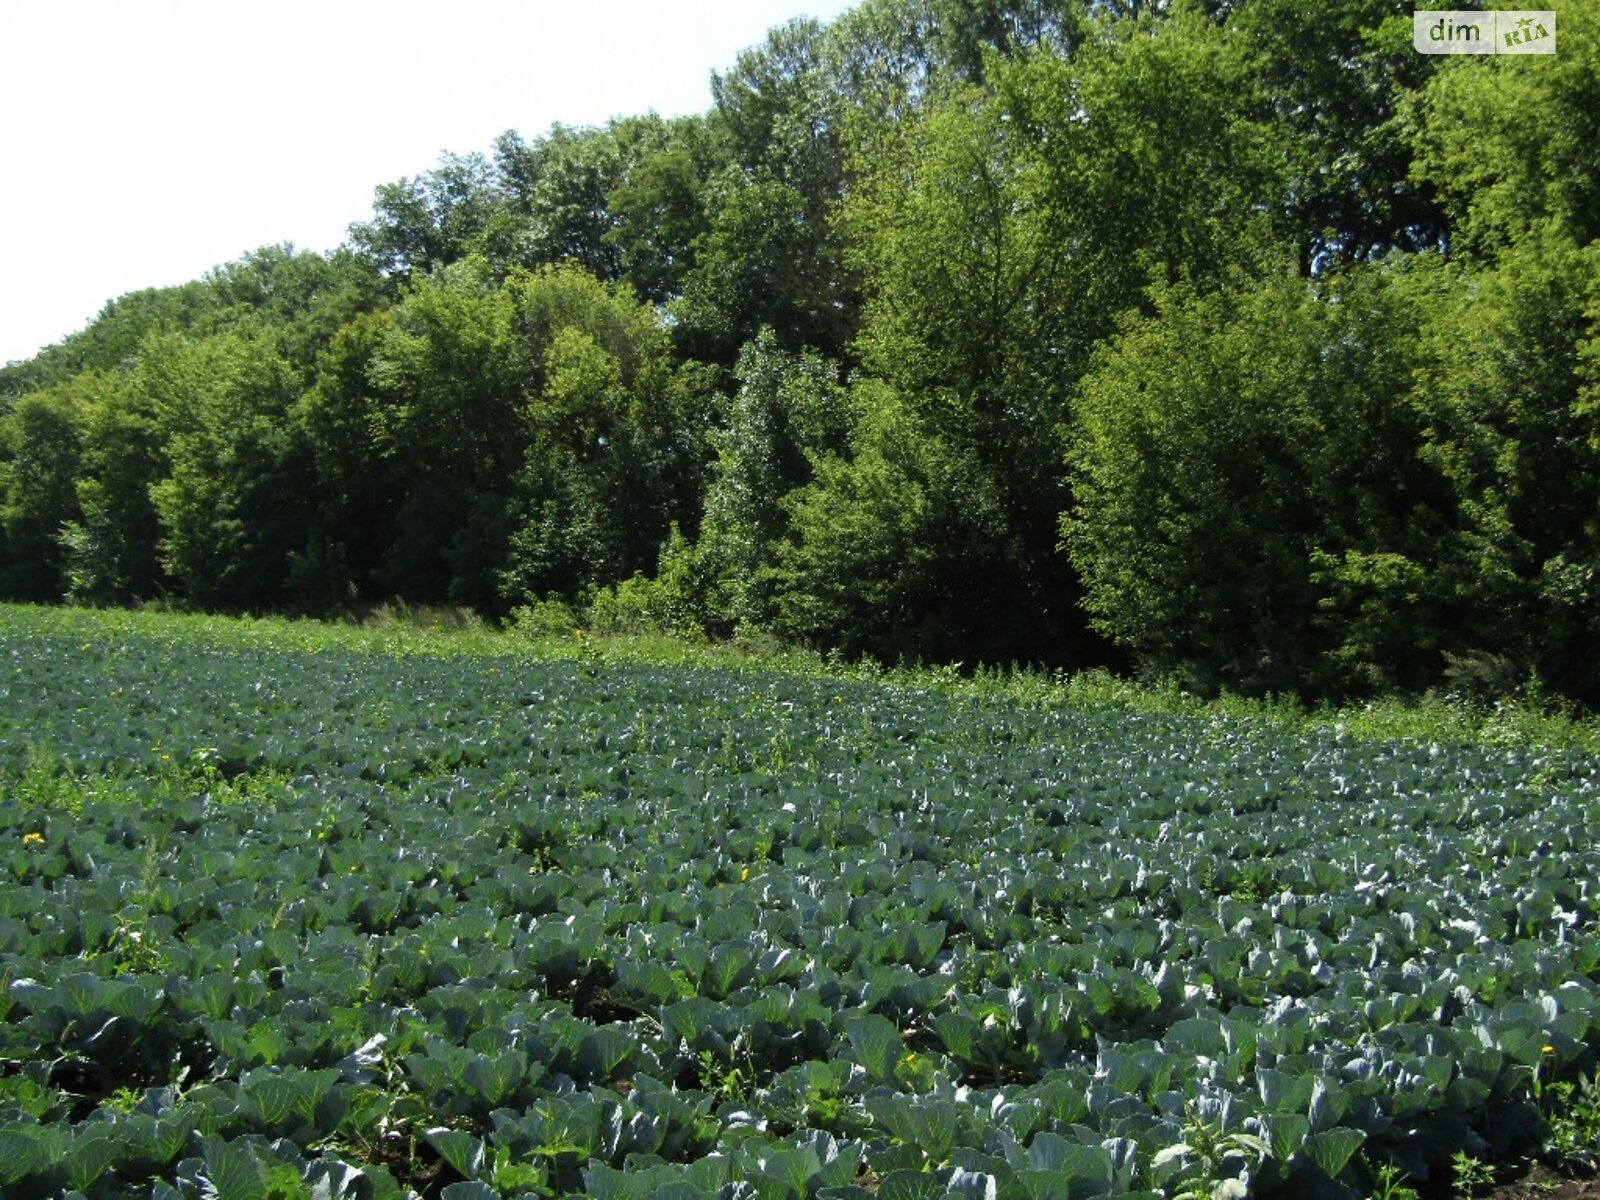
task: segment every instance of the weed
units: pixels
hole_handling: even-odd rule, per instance
[[[1404,1171],[1393,1163],[1384,1163],[1377,1168],[1372,1194],[1372,1200],[1418,1200],[1420,1194],[1407,1182],[1408,1177]]]
[[[1205,1120],[1192,1107],[1183,1128],[1183,1140],[1158,1152],[1151,1163],[1157,1169],[1172,1161],[1181,1162],[1182,1170],[1173,1187],[1176,1200],[1241,1200],[1248,1195],[1253,1171],[1272,1154],[1269,1145],[1259,1137],[1241,1132],[1227,1132],[1221,1122]]]
[[[742,1038],[735,1038],[728,1060],[723,1060],[708,1050],[700,1052],[697,1058],[700,1087],[718,1103],[738,1101],[752,1093],[755,1086],[755,1068],[749,1052],[743,1047]]]
[[[1455,1195],[1462,1198],[1477,1196],[1493,1187],[1497,1175],[1493,1166],[1459,1149],[1452,1157],[1452,1182]]]
[[[1551,1165],[1566,1171],[1592,1171],[1600,1167],[1600,1092],[1592,1077],[1584,1076],[1575,1081],[1552,1081],[1541,1086],[1539,1098],[1541,1111],[1545,1121],[1543,1155]]]

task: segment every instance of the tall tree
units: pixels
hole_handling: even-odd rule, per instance
[[[814,461],[815,480],[786,497],[788,534],[774,549],[774,565],[764,573],[779,631],[792,639],[891,661],[968,658],[993,661],[1026,659],[1044,653],[1036,637],[1038,615],[1020,610],[1012,583],[1021,550],[993,476],[968,448],[956,445],[927,427],[883,383],[863,382],[854,401],[863,414],[853,427],[848,455],[824,455]]]
[[[500,203],[493,169],[485,155],[477,153],[464,155],[444,154],[436,169],[381,185],[375,191],[373,217],[350,226],[350,242],[376,269],[397,284],[432,269],[458,260],[476,249]]]
[[[154,382],[141,354],[132,360],[128,369],[109,378],[105,390],[85,412],[82,452],[76,489],[80,520],[67,523],[63,532],[70,595],[75,599],[104,603],[147,599],[165,593],[170,585],[159,560],[160,525],[150,489],[167,473],[168,463],[163,425],[159,420]],[[147,345],[180,335],[151,333]]]
[[[855,329],[854,284],[846,271],[831,217],[844,185],[840,140],[840,98],[828,85],[825,28],[813,20],[798,19],[771,32],[763,45],[741,54],[733,70],[713,77],[713,127],[728,147],[730,165],[711,180],[707,193],[708,228],[700,242],[695,267],[685,278],[683,298],[673,306],[683,343],[690,354],[729,364],[762,327],[771,327],[785,349],[815,348],[841,358]]]
[[[1348,262],[1369,260],[1391,249],[1420,250],[1443,245],[1448,227],[1434,182],[1414,173],[1415,137],[1409,98],[1439,67],[1443,56],[1418,55],[1412,43],[1414,5],[1392,0],[1359,0],[1328,6],[1307,5],[1293,0],[1244,0],[1219,14],[1231,35],[1249,50],[1253,86],[1249,94],[1253,116],[1277,129],[1288,172],[1280,204],[1296,245],[1300,269],[1307,274]]]
[[[1417,96],[1414,108],[1417,149],[1415,177],[1441,194],[1457,250],[1490,256],[1529,237],[1540,238],[1546,225],[1580,247],[1600,237],[1600,65],[1600,10],[1590,3],[1562,9],[1559,26],[1560,54],[1530,58],[1511,56],[1448,58]]]
[[[1433,306],[1425,340],[1429,355],[1417,389],[1430,431],[1424,453],[1449,479],[1456,504],[1455,527],[1443,542],[1456,654],[1497,660],[1513,685],[1534,674],[1566,694],[1600,702],[1600,673],[1588,648],[1600,634],[1600,358],[1600,242],[1574,247],[1557,225],[1501,251],[1494,267],[1463,272]]]
[[[297,435],[308,448],[318,502],[307,527],[305,548],[295,563],[294,589],[307,603],[335,611],[356,599],[394,594],[394,580],[386,574],[385,556],[397,537],[398,507],[406,489],[410,468],[394,454],[391,439],[401,404],[399,396],[375,383],[371,367],[393,324],[392,308],[360,315],[339,329],[318,358],[313,384],[297,400],[292,415]]]
[[[670,597],[679,612],[690,615],[701,630],[723,637],[741,629],[770,628],[773,618],[768,570],[789,527],[783,497],[812,481],[816,459],[845,450],[852,422],[847,392],[840,385],[837,366],[813,350],[793,354],[782,349],[771,330],[764,330],[740,354],[735,373],[738,383],[725,424],[713,434],[716,456],[704,495],[704,512],[697,544],[679,540],[672,548],[672,561],[663,567],[677,590],[692,588],[694,592]]]
[[[663,141],[645,143],[626,173],[607,197],[613,224],[604,237],[617,249],[622,276],[639,296],[661,305],[682,298],[686,279],[695,268],[705,235],[709,232],[708,184],[724,164],[725,156],[707,120],[697,117],[679,119],[663,125]]]
[[[1419,314],[1383,277],[1356,276],[1315,286],[1287,273],[1204,294],[1187,284],[1161,290],[1158,315],[1133,321],[1101,351],[1083,385],[1074,478],[1076,505],[1062,527],[1069,552],[1086,582],[1086,604],[1099,627],[1153,673],[1175,676],[1198,688],[1313,693],[1419,681],[1438,668],[1438,610],[1430,610],[1426,576],[1437,571],[1437,536],[1448,525],[1448,490],[1421,454],[1425,425],[1409,389],[1418,366]]]
[[[223,333],[198,341],[170,338],[147,342],[141,361],[141,384],[151,399],[167,462],[167,474],[149,487],[161,530],[159,549],[162,566],[190,602],[206,608],[281,608],[293,599],[284,590],[292,554],[299,550],[311,496],[302,485],[301,462],[288,415],[298,392],[298,377],[260,330]]]
[[[0,419],[0,537],[4,552],[0,567],[0,593],[36,601],[57,601],[68,591],[61,533],[78,515],[76,480],[79,471],[86,410],[109,383],[100,373],[85,372],[60,385],[24,394]]]
[[[703,452],[695,432],[705,424],[695,390],[670,362],[670,337],[651,309],[572,265],[498,275],[475,257],[420,280],[386,321],[341,337],[341,382],[320,383],[304,414],[318,431],[323,464],[360,464],[372,457],[388,465],[379,473],[348,472],[345,496],[356,514],[382,504],[388,541],[377,580],[385,590],[420,600],[453,602],[499,612],[528,592],[541,595],[652,569],[672,519],[684,517]],[[350,453],[365,427],[372,440],[368,453]],[[380,501],[383,487],[398,489]]]

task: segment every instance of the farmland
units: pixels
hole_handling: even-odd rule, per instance
[[[528,1196],[1037,1199],[1147,1193],[1368,1195],[1386,1164],[1422,1188],[1448,1188],[1452,1156],[1504,1161],[1541,1145],[1551,1091],[1593,1071],[1600,1030],[1595,850],[1600,834],[1600,760],[1579,750],[1363,739],[1228,718],[1084,711],[825,678],[512,653],[449,656],[180,636],[6,609],[0,618],[0,1182],[4,1195],[509,1199]]]

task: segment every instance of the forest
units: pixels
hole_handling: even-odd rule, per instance
[[[1426,56],[1412,48],[1412,6],[1385,0],[866,0],[831,24],[796,18],[714,76],[709,112],[501,135],[487,152],[447,153],[430,172],[377,186],[372,213],[327,255],[266,246],[187,284],[117,297],[83,330],[0,372],[0,599],[105,605],[152,602],[215,612],[346,614],[389,599],[467,607],[495,620],[527,611],[596,612],[692,638],[764,637],[882,661],[1111,666],[1197,689],[1336,700],[1433,690],[1491,696],[1531,690],[1593,708],[1600,692],[1600,3],[1576,0],[1561,7],[1556,55]]]

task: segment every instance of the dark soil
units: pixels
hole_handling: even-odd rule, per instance
[[[1514,1180],[1500,1185],[1487,1194],[1487,1200],[1600,1200],[1600,1177],[1594,1176],[1571,1178],[1560,1175],[1541,1165],[1534,1165],[1524,1174]]]

